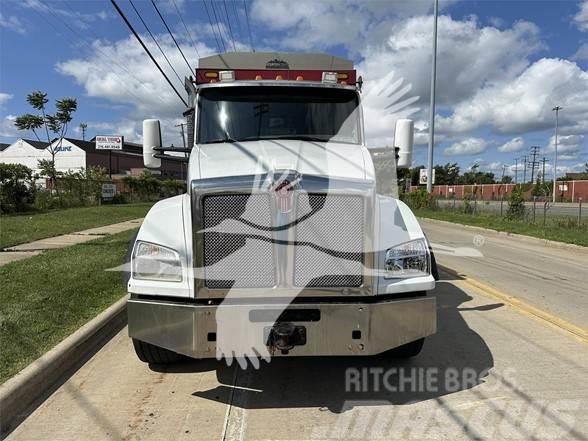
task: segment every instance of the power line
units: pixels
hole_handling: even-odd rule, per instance
[[[237,2],[236,0],[231,2],[232,6],[233,13],[235,17],[235,20],[237,25],[237,29],[239,37],[242,37],[241,23],[241,19],[240,19],[237,7]]]
[[[180,83],[182,85],[182,81],[180,77],[165,54],[163,50],[155,38],[152,33],[135,6],[133,2],[133,0],[129,0],[130,3],[132,7],[142,23],[154,42],[164,57],[170,67],[178,79]]]
[[[195,51],[196,51],[198,59],[200,58],[199,52],[190,32],[176,4],[175,0],[171,0],[180,19],[192,44]]]
[[[227,20],[228,30],[229,28],[230,38],[231,38],[234,52],[236,52],[236,50],[235,41],[233,36],[232,29],[226,3],[226,0],[223,0],[223,4]]]
[[[172,33],[164,18],[157,7],[154,1],[155,0],[151,0],[151,2],[153,6],[157,12],[167,30],[176,46],[186,63],[189,69],[189,72],[192,73],[192,68],[186,58],[184,54]]]
[[[244,10],[245,10],[246,22],[248,30],[249,40],[250,42],[250,46],[252,50],[252,52],[255,52],[255,49],[253,45],[253,42],[251,30],[249,18],[247,9],[247,5],[246,0],[243,0]]]
[[[209,22],[211,29],[212,32],[215,39],[217,48],[220,53],[221,51],[221,47],[218,40],[216,33],[214,29],[213,22],[209,12],[208,7],[206,3],[206,0],[203,0],[203,2]]]
[[[146,46],[125,15],[114,0],[110,0],[112,4],[115,8],[125,23],[129,28],[135,37],[139,42],[152,61],[156,66],[160,72],[164,77],[170,86],[185,106],[185,107],[189,107],[184,99],[173,85],[167,76],[149,50]]]
[[[213,0],[211,0],[211,6],[216,22],[217,29],[222,43],[224,52],[226,52],[226,47],[223,40],[225,38],[224,37],[220,29],[218,16],[217,15]]]

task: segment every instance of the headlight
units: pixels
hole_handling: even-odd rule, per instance
[[[430,260],[428,247],[424,239],[419,239],[414,241],[408,242],[386,250],[385,271],[386,271],[385,278],[402,278],[426,276],[430,274]]]
[[[178,282],[182,280],[182,269],[179,254],[174,250],[148,242],[138,241],[136,244],[133,255],[133,262],[132,275],[134,279],[170,281]]]

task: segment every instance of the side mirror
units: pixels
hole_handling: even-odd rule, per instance
[[[397,152],[397,168],[406,168],[412,166],[412,156],[414,140],[414,124],[413,120],[407,119],[397,119],[395,130],[394,145]]]
[[[160,123],[158,119],[148,119],[143,121],[143,158],[145,167],[151,169],[157,169],[161,167],[161,159],[155,157],[156,152],[155,148],[161,148],[162,145]]]

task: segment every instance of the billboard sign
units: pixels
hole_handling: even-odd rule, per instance
[[[96,146],[96,150],[122,150],[124,141],[124,137],[116,135],[98,135],[95,139]]]
[[[426,185],[428,181],[428,176],[427,169],[420,169],[419,181],[420,185]],[[432,180],[432,184],[435,184],[435,169],[433,169],[432,172],[433,172],[432,175],[433,176]]]

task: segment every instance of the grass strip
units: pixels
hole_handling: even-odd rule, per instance
[[[60,210],[54,210],[42,213],[29,213],[14,215],[0,215],[0,248],[3,248],[37,240],[92,228],[144,217],[153,203],[138,203],[123,205],[105,205],[93,207],[85,207]]]
[[[0,383],[4,382],[122,297],[126,291],[120,271],[104,271],[123,263],[130,241],[136,230],[132,230],[85,243],[61,249],[47,251],[41,255],[10,263],[0,267],[0,278],[2,282],[2,293],[0,298]]]
[[[441,210],[418,209],[413,211],[417,217],[436,219],[460,224],[480,227],[556,241],[584,246],[588,246],[588,220],[583,220],[580,226],[578,225],[577,218],[572,218],[568,216],[548,216],[544,226],[542,216],[537,215],[536,222],[532,223],[524,220],[510,220],[495,214],[487,213],[470,214],[441,209]]]

